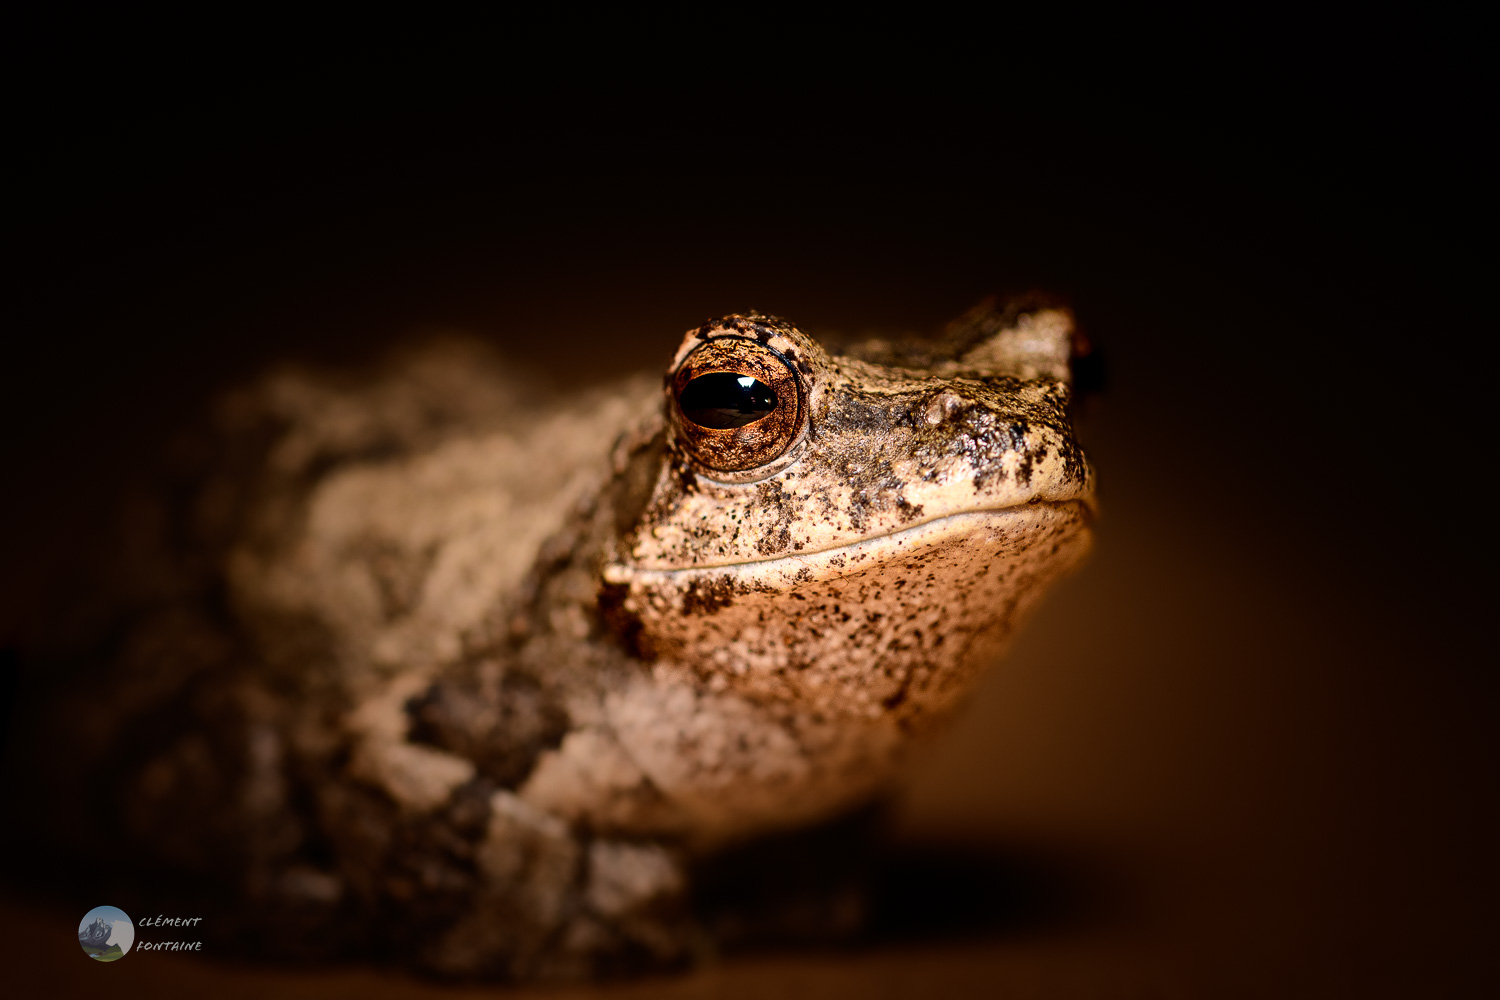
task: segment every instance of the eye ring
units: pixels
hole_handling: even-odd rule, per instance
[[[710,338],[686,356],[669,382],[670,409],[677,437],[690,456],[708,471],[733,474],[753,471],[781,457],[796,443],[805,428],[807,408],[805,388],[794,367],[780,353],[754,339],[736,336]]]

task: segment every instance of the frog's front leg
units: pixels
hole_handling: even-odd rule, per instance
[[[825,819],[871,798],[888,772],[896,737],[877,726],[857,727],[785,704],[758,702],[729,691],[716,691],[678,664],[662,661],[602,694],[600,719],[570,732],[556,749],[544,752],[519,793],[529,803],[592,828],[628,835],[673,838],[700,854],[745,837]]]
[[[423,682],[403,677],[350,713],[345,724],[351,740],[344,780],[328,782],[318,793],[326,834],[337,843],[342,879],[377,910],[386,909],[408,924],[422,964],[444,974],[524,978],[584,975],[638,959],[657,965],[687,959],[699,937],[688,914],[685,866],[681,853],[649,838],[620,835],[618,824],[590,822],[601,810],[580,810],[580,802],[615,802],[615,817],[625,818],[631,803],[661,801],[639,770],[630,765],[597,727],[583,727],[552,735],[540,722],[566,720],[530,683],[519,679],[484,690],[460,681]],[[519,763],[528,738],[533,750],[523,768]],[[506,745],[483,747],[486,736]]]

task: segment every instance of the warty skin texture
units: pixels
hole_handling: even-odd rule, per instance
[[[973,310],[935,340],[869,341],[836,355],[785,320],[751,314],[716,319],[688,333],[664,374],[556,397],[540,392],[474,345],[437,345],[355,378],[280,373],[223,401],[203,466],[168,491],[148,521],[165,526],[147,558],[157,590],[136,600],[107,669],[39,726],[59,784],[109,787],[93,816],[69,816],[68,830],[115,823],[140,856],[239,887],[247,902],[237,910],[271,951],[395,956],[442,974],[518,979],[572,977],[682,963],[700,950],[703,933],[689,909],[696,860],[758,835],[819,822],[870,802],[888,786],[905,749],[952,711],[1053,579],[1079,562],[1089,543],[1094,481],[1068,423],[1071,317],[1064,309],[1022,304]],[[676,403],[687,382],[702,374],[755,376],[776,407],[742,427],[702,428]]]
[[[905,742],[951,710],[1054,577],[1076,564],[1087,548],[1093,503],[1092,476],[1072,436],[1066,363],[1072,320],[1061,310],[1043,310],[996,331],[922,371],[833,355],[792,325],[769,317],[728,317],[687,334],[673,366],[718,337],[753,338],[786,360],[804,382],[808,415],[805,430],[785,454],[737,478],[702,468],[683,445],[682,421],[668,420],[667,455],[640,521],[620,539],[621,554],[603,568],[606,582],[623,590],[622,607],[638,620],[637,647],[654,660],[652,694],[634,693],[612,716],[614,731],[658,786],[692,810],[704,837],[735,836],[739,830],[808,821],[868,797],[887,780]],[[677,751],[691,732],[712,729],[745,752],[719,751],[710,767]],[[662,696],[678,687],[695,693]]]

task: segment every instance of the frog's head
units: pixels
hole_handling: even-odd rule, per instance
[[[758,699],[787,700],[832,715],[927,716],[960,695],[1051,579],[1077,562],[1087,547],[1093,504],[1092,474],[1073,436],[1069,415],[1072,320],[1065,309],[979,308],[953,325],[941,340],[900,344],[872,341],[837,356],[784,320],[756,314],[726,316],[687,333],[666,374],[664,447],[639,514],[627,523],[605,580],[619,589],[645,655],[692,665],[713,688],[735,690]]]

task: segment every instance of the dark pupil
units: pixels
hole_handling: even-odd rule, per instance
[[[694,423],[706,428],[723,429],[741,427],[761,419],[777,407],[777,396],[769,386],[753,378],[729,372],[717,372],[703,375],[693,379],[684,387],[679,398],[679,405],[684,416]]]

